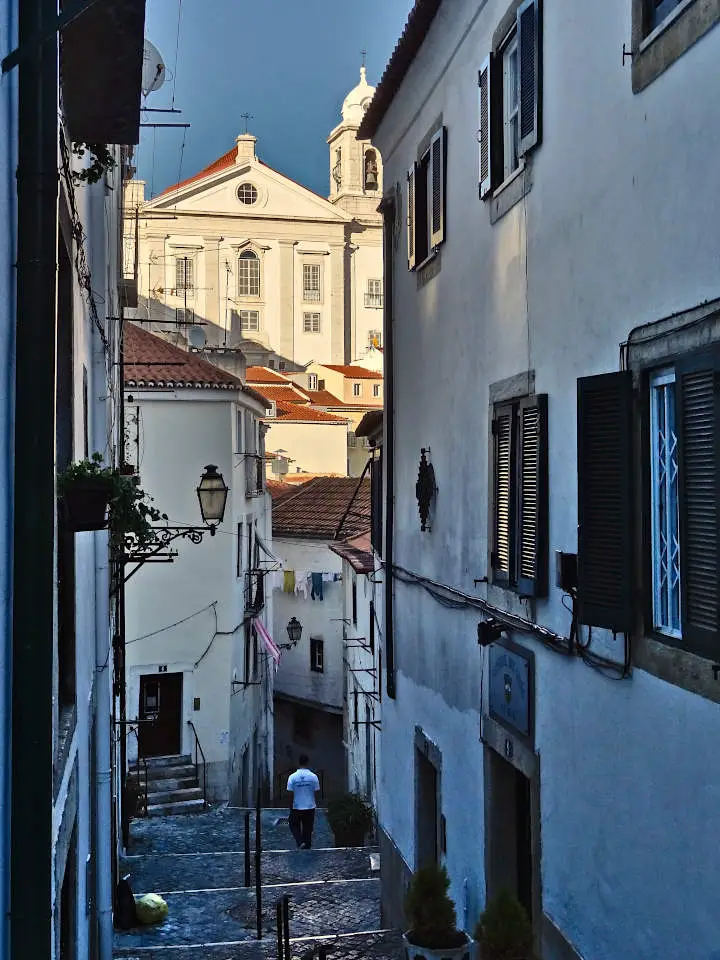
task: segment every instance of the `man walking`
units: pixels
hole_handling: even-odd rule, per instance
[[[308,768],[309,758],[304,754],[299,757],[299,768],[288,778],[287,789],[291,794],[289,821],[290,829],[299,849],[310,849],[314,824],[316,804],[315,795],[320,789],[319,778]]]

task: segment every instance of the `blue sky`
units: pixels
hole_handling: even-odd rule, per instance
[[[413,0],[261,0],[147,0],[146,37],[157,46],[175,77],[146,99],[146,107],[181,107],[182,115],[143,113],[143,122],[189,122],[190,129],[143,129],[137,155],[139,177],[147,181],[146,197],[196,172],[227,151],[244,128],[243,112],[255,115],[248,127],[258,138],[258,154],[266,163],[324,195],[328,193],[329,167],[326,137],[340,119],[340,107],[346,93],[358,82],[362,48],[367,50],[368,81],[376,85],[407,18]],[[181,11],[177,65],[174,71],[179,7]]]

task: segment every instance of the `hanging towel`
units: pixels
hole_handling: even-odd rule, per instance
[[[334,580],[334,573],[324,572],[322,574],[322,579],[323,583],[332,583]]]
[[[311,598],[323,601],[323,580],[322,573],[313,572],[311,576],[312,580],[312,587]]]
[[[284,592],[289,593],[294,593],[295,587],[295,570],[284,570],[283,586]]]
[[[297,570],[295,578],[295,594],[306,600],[308,599],[308,586],[309,574],[305,571],[301,571]]]

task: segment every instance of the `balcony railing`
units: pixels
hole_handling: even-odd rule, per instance
[[[372,308],[382,308],[383,304],[383,293],[364,293],[364,301],[365,307]]]
[[[264,576],[266,571],[262,570],[251,570],[245,574],[244,601],[244,605],[245,613],[256,615],[264,608]]]
[[[246,496],[253,497],[260,495],[264,492],[264,462],[263,458],[256,454],[251,454],[247,453],[245,457],[246,483]]]

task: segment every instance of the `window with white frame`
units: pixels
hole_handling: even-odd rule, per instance
[[[304,333],[320,333],[321,317],[320,312],[305,312],[303,315],[303,329]]]
[[[237,288],[239,297],[260,297],[260,262],[256,253],[252,251],[245,251],[238,257],[238,286]]]
[[[241,331],[259,331],[260,327],[259,311],[255,310],[239,310],[240,320],[240,325]]]
[[[356,381],[353,385],[353,397],[360,397],[362,393],[362,384]]]
[[[243,204],[252,205],[257,202],[258,196],[257,188],[252,184],[248,182],[242,182],[237,189],[237,197]]]
[[[681,637],[680,548],[678,484],[678,442],[676,426],[675,377],[674,369],[655,372],[650,380],[651,508],[653,612],[653,626],[657,631],[676,637]]]
[[[321,265],[318,263],[305,263],[303,266],[303,299],[308,302],[321,302]]]
[[[365,294],[365,306],[373,308],[382,308],[383,304],[382,280],[378,279],[368,279],[367,284],[367,290]]]
[[[180,325],[194,324],[195,320],[194,308],[176,308],[176,323]]]
[[[648,21],[649,30],[651,31],[669,17],[674,10],[684,1],[682,0],[647,0],[648,8]]]
[[[368,331],[368,347],[380,348],[382,345],[382,332],[376,329]]]
[[[175,287],[177,295],[190,294],[194,291],[194,262],[189,256],[176,257],[175,263],[176,271],[176,278]]]
[[[308,390],[317,391],[318,387],[318,374],[308,374]]]
[[[310,669],[314,672],[324,672],[324,642],[322,638],[318,637],[310,637]]]
[[[519,167],[519,75],[517,30],[513,29],[501,51],[503,75],[503,179],[507,179]]]
[[[408,267],[411,271],[426,261],[437,249],[445,238],[446,142],[446,130],[442,125],[432,135],[427,146],[421,145],[422,153],[407,173],[407,223]]]
[[[380,397],[380,384],[374,384],[373,387],[373,397],[376,398]]]
[[[236,445],[235,450],[239,453],[243,452],[244,448],[243,444],[244,440],[244,412],[243,408],[238,406],[236,412]]]

